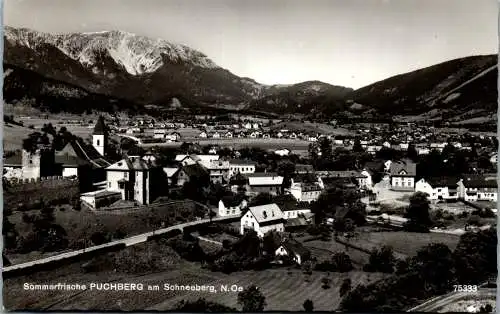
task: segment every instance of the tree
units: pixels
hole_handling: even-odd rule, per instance
[[[378,272],[389,273],[393,273],[396,262],[392,248],[388,246],[383,246],[380,250],[374,249],[372,251],[369,258],[369,263],[365,266],[365,270],[369,271]]]
[[[357,153],[364,152],[364,148],[362,146],[359,138],[356,138],[353,145],[353,149],[352,150]]]
[[[331,159],[332,157],[332,141],[326,137],[324,137],[320,139],[319,143],[319,147],[321,154],[321,158],[324,159]]]
[[[408,146],[406,157],[415,162],[418,160],[418,153],[416,149],[414,144],[412,143],[411,142]]]
[[[257,286],[251,285],[242,291],[238,293],[238,298],[237,296],[238,304],[242,306],[242,312],[262,312],[266,306],[265,296],[261,292]]]
[[[415,192],[410,198],[410,204],[407,209],[405,217],[409,219],[404,226],[405,230],[409,231],[418,232],[429,232],[429,229],[432,224],[429,213],[430,205],[426,194],[421,192]]]
[[[312,300],[308,299],[306,299],[303,304],[303,307],[306,312],[313,312],[314,308],[314,305]]]
[[[295,171],[295,164],[289,161],[285,161],[285,162],[280,163],[277,168],[277,171],[278,175],[283,176],[284,180],[283,180],[285,188],[290,187],[291,181],[291,179]]]
[[[347,279],[344,279],[341,286],[339,291],[339,295],[342,297],[348,293],[351,289],[352,287],[352,283],[350,278],[345,278]]]

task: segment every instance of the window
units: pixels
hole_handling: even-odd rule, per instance
[[[111,188],[111,182],[109,182],[108,185],[109,188]]]
[[[226,215],[229,215],[230,213],[230,211],[228,209],[226,212]]]
[[[97,144],[95,145],[100,146],[100,141],[98,138],[96,142]]]

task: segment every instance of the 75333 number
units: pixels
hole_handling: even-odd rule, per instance
[[[477,292],[478,290],[478,286],[476,285],[454,285],[454,291],[457,292]]]

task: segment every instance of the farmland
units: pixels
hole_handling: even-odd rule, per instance
[[[89,291],[28,291],[22,289],[23,282],[29,282],[35,284],[60,282],[86,284],[93,282],[107,282],[111,281],[140,283],[146,285],[159,285],[161,289],[165,283],[182,285],[193,284],[215,286],[218,291],[222,285],[246,287],[252,284],[258,286],[266,297],[267,306],[265,310],[302,310],[302,304],[307,299],[313,300],[315,309],[329,311],[336,309],[340,301],[338,290],[344,278],[351,278],[353,286],[382,279],[384,275],[376,273],[366,273],[354,271],[349,273],[326,273],[314,272],[309,276],[296,269],[270,269],[262,271],[248,271],[229,274],[216,273],[203,269],[198,265],[180,260],[174,252],[169,252],[167,247],[151,242],[128,248],[118,253],[109,253],[106,259],[115,261],[97,272],[84,273],[79,265],[85,262],[71,264],[52,271],[38,273],[33,276],[8,279],[4,282],[6,288],[4,293],[5,307],[11,310],[18,309],[74,310],[98,308],[104,310],[168,310],[173,308],[177,302],[183,299],[194,300],[201,297],[237,308],[237,292],[220,292],[216,293],[185,291],[146,291]],[[137,264],[143,270],[142,274],[126,268],[126,264]],[[321,281],[325,276],[332,280],[330,289],[323,289]],[[118,268],[116,272],[110,271],[112,266]]]
[[[421,248],[429,244],[436,243],[444,243],[452,250],[454,250],[459,240],[459,236],[449,234],[437,233],[421,233],[399,232],[372,232],[368,233],[361,233],[355,238],[350,241],[356,245],[369,250],[373,248],[379,248],[385,245],[390,246],[394,249],[394,251],[407,256],[413,256]]]

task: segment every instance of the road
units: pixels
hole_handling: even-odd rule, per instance
[[[439,296],[427,301],[422,304],[411,309],[407,312],[436,312],[444,307],[455,303],[468,296],[472,295],[476,295],[478,299],[490,299],[496,297],[496,288],[479,288],[478,292],[452,292],[445,295]]]
[[[149,236],[161,234],[177,229],[183,230],[183,228],[210,222],[209,218],[180,224],[165,228],[160,229],[126,238],[87,248],[68,252],[37,260],[9,266],[3,268],[3,272],[6,272],[18,269],[25,269],[39,264],[43,264],[54,261],[66,259],[99,249],[112,246],[119,244],[125,244],[126,246],[130,246],[146,242]],[[233,219],[239,217],[239,215],[233,215],[225,217],[220,217],[212,218],[212,221],[221,221]]]

